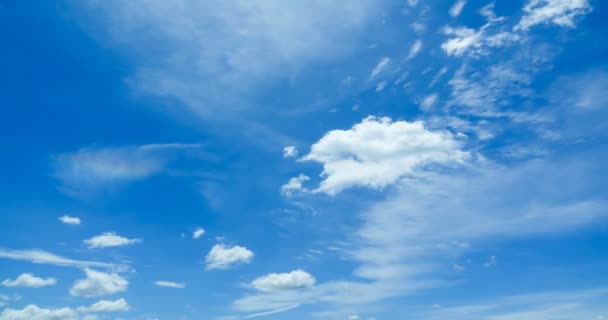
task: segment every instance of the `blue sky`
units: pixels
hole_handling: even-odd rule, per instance
[[[608,320],[608,218],[608,134],[608,23],[608,3],[596,0],[437,1],[427,0],[360,0],[347,3],[311,0],[197,1],[190,0],[66,1],[3,1],[0,6],[2,112],[0,118],[0,213],[0,320],[134,320],[201,319],[486,320]]]

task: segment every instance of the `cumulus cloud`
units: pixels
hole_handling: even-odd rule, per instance
[[[131,239],[117,235],[115,232],[107,232],[83,241],[89,248],[101,248],[123,246],[130,245],[140,243],[144,240],[140,239]]]
[[[293,158],[297,157],[299,152],[295,146],[288,146],[283,149],[283,157],[286,158]]]
[[[592,8],[588,0],[529,0],[523,9],[525,13],[518,24],[515,26],[515,30],[528,30],[532,27],[541,24],[547,24],[552,23],[561,26],[573,28],[575,27],[575,20],[577,16],[588,14],[592,9]]]
[[[120,292],[125,292],[128,288],[128,282],[126,279],[115,273],[106,273],[97,271],[90,269],[85,269],[86,277],[85,279],[77,280],[70,290],[70,294],[74,296],[89,297],[94,297],[114,294]]]
[[[198,239],[203,235],[205,234],[205,230],[202,228],[197,228],[193,233],[192,237],[194,238],[192,239]]]
[[[220,269],[227,269],[236,264],[246,264],[251,262],[254,257],[254,253],[245,247],[237,246],[228,247],[222,244],[216,244],[210,251],[205,258],[206,268],[207,270]]]
[[[80,218],[76,217],[74,217],[67,215],[65,215],[58,218],[62,223],[66,224],[75,225],[79,225],[81,222]]]
[[[87,268],[91,267],[111,269],[122,270],[128,269],[128,267],[124,265],[120,265],[109,263],[93,261],[79,260],[67,258],[42,250],[19,250],[0,248],[0,258],[4,258],[14,260],[27,261],[39,264],[46,264],[82,268]]]
[[[124,298],[113,301],[109,300],[102,300],[90,306],[83,309],[89,312],[98,313],[124,312],[129,311],[130,307]]]
[[[170,281],[164,281],[160,280],[162,281],[155,281],[155,285],[162,287],[174,288],[179,289],[185,288],[185,284],[183,283],[174,282]]]
[[[334,130],[329,132],[311,147],[311,152],[301,159],[307,161],[315,161],[323,164],[323,171],[321,175],[324,179],[314,192],[321,192],[333,195],[347,188],[361,186],[376,189],[380,189],[394,183],[403,177],[416,175],[423,172],[428,165],[451,165],[464,163],[470,158],[470,154],[461,150],[461,144],[447,132],[426,130],[422,122],[393,121],[389,118],[378,118],[370,116],[348,130]]]
[[[306,188],[303,187],[303,183],[310,180],[310,177],[307,176],[303,174],[300,174],[299,176],[291,178],[288,182],[281,187],[281,194],[288,197],[292,196],[295,193],[299,192],[306,191]]]
[[[288,273],[272,273],[258,278],[252,281],[251,285],[258,290],[263,291],[272,291],[294,289],[304,288],[313,286],[315,284],[316,280],[311,274],[299,269]]]
[[[43,278],[37,277],[30,273],[23,273],[13,280],[9,279],[4,280],[1,284],[6,287],[21,287],[38,288],[42,287],[55,285],[57,282],[55,278]]]
[[[420,52],[422,48],[423,44],[421,40],[416,40],[410,49],[407,59],[411,59],[418,55]]]
[[[125,312],[131,309],[124,299],[119,299],[115,301],[102,300],[90,306],[86,307],[71,308],[67,307],[62,308],[50,309],[42,308],[36,305],[29,305],[21,309],[4,309],[0,315],[0,320],[94,320],[98,319],[96,313],[104,313]]]
[[[449,11],[450,16],[455,17],[459,16],[464,8],[466,4],[466,0],[459,0],[453,4]]]

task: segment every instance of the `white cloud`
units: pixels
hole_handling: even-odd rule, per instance
[[[62,223],[66,224],[75,225],[79,225],[81,222],[80,218],[76,217],[74,217],[67,215],[65,215],[58,218]]]
[[[380,60],[371,72],[369,78],[369,79],[373,79],[374,78],[386,70],[386,69],[389,65],[391,61],[392,60],[388,57],[384,57],[380,59]]]
[[[362,318],[358,315],[351,315],[347,317],[347,320],[359,320]]]
[[[324,168],[321,175],[325,178],[314,192],[322,192],[333,195],[347,188],[358,186],[363,186],[375,189],[380,189],[396,182],[401,178],[407,176],[415,176],[424,171],[424,167],[428,165],[448,165],[465,163],[470,157],[469,153],[462,151],[459,142],[453,139],[449,132],[431,131],[426,129],[422,122],[393,121],[389,118],[378,118],[370,116],[348,130],[334,130],[329,132],[311,147],[311,152],[301,159],[305,161],[314,161],[322,163]]]
[[[316,280],[312,275],[302,270],[297,270],[287,273],[273,273],[257,278],[250,284],[255,288],[261,291],[272,291],[294,289],[304,288],[312,286],[315,284]]]
[[[517,34],[505,31],[498,30],[494,30],[498,23],[505,20],[500,17],[496,17],[493,10],[495,4],[491,3],[480,10],[480,14],[486,18],[487,22],[478,29],[474,29],[466,27],[453,27],[447,26],[443,28],[443,33],[451,38],[441,44],[441,48],[450,56],[461,56],[467,53],[474,56],[478,56],[487,53],[487,48],[497,47],[501,47],[521,40],[521,36]]]
[[[50,309],[44,309],[34,305],[29,305],[20,310],[12,309],[4,309],[0,315],[0,320],[85,320],[76,311],[70,308]]]
[[[420,52],[422,48],[423,44],[421,40],[416,40],[410,49],[407,59],[411,59],[418,55]]]
[[[439,98],[437,94],[431,94],[426,97],[420,102],[420,105],[422,109],[427,111],[435,105]]]
[[[29,305],[20,310],[16,309],[4,309],[0,315],[0,320],[95,320],[99,319],[95,313],[104,313],[125,312],[129,310],[130,308],[124,299],[119,299],[115,301],[109,301],[103,300],[87,307],[79,307],[74,309],[69,307],[50,309],[41,308],[36,305]]]
[[[466,4],[467,1],[465,0],[457,0],[450,9],[449,12],[450,16],[455,17],[459,16],[464,8]]]
[[[574,21],[577,16],[588,14],[592,9],[588,0],[529,0],[523,9],[525,13],[518,24],[515,26],[515,30],[523,30],[525,31],[536,25],[552,23],[561,26],[573,28],[576,26]]]
[[[385,89],[388,83],[386,81],[383,81],[379,82],[376,86],[375,92],[379,92]]]
[[[303,183],[310,180],[310,178],[304,174],[300,174],[298,177],[294,177],[289,180],[287,184],[283,185],[281,188],[281,194],[288,197],[293,195],[294,193],[298,192],[307,191],[307,189],[303,187]]]
[[[233,1],[214,0],[204,3],[194,0],[177,0],[169,2],[161,0],[135,0],[127,1],[86,1],[96,17],[103,17],[100,25],[105,25],[112,39],[101,39],[113,45],[129,46],[121,49],[128,53],[146,52],[147,59],[139,59],[140,64],[130,82],[137,89],[147,93],[177,98],[188,108],[216,123],[244,117],[242,110],[249,107],[249,97],[279,77],[286,76],[311,63],[338,61],[352,52],[355,43],[369,21],[376,16],[384,1],[362,0],[345,5],[321,0],[267,0]],[[256,113],[266,112],[256,105]],[[142,34],[142,27],[151,32]]]
[[[413,7],[417,5],[420,1],[421,0],[408,0],[408,4]]]
[[[220,269],[227,269],[236,264],[246,264],[251,262],[254,257],[254,253],[248,249],[244,247],[239,246],[235,246],[229,247],[222,244],[216,244],[207,255],[205,259],[206,267],[207,270]]]
[[[198,239],[203,235],[205,234],[205,230],[202,228],[197,228],[193,233],[192,237],[194,238],[192,239]]]
[[[86,148],[73,152],[60,154],[54,158],[55,176],[61,183],[60,189],[71,195],[79,195],[100,188],[142,179],[162,172],[176,156],[188,150],[200,148],[200,144],[185,144],[173,143],[171,144],[151,144],[133,147],[95,148]]]
[[[90,269],[85,269],[86,277],[85,279],[77,280],[70,290],[70,294],[74,296],[93,297],[113,294],[126,291],[128,288],[128,282],[126,279],[115,273],[106,273],[97,271]]]
[[[140,243],[144,240],[140,239],[131,239],[117,235],[115,232],[107,232],[83,241],[89,248],[101,248],[123,246],[130,245]]]
[[[160,280],[162,281],[155,281],[155,285],[162,287],[175,288],[180,289],[185,288],[186,285],[183,283],[174,282],[170,281],[164,281]]]
[[[102,300],[84,309],[89,312],[98,313],[124,312],[129,311],[130,308],[128,304],[125,299],[122,298],[114,301],[106,300]]]
[[[283,157],[286,158],[293,158],[297,157],[299,152],[295,146],[288,146],[283,149]]]
[[[484,267],[489,268],[495,266],[497,262],[497,260],[496,256],[491,256],[483,265]]]
[[[14,280],[8,279],[4,280],[1,284],[6,287],[21,287],[38,288],[42,287],[55,285],[57,283],[56,279],[52,278],[48,278],[44,279],[44,278],[37,277],[30,273],[24,273],[20,275]]]
[[[46,264],[82,268],[86,268],[91,267],[124,270],[128,268],[127,266],[101,262],[92,261],[78,260],[62,257],[46,251],[38,250],[17,250],[0,248],[0,258],[5,258],[15,260],[29,261],[33,263],[42,264]]]

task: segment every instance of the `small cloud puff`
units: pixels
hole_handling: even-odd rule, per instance
[[[73,217],[68,215],[64,215],[58,218],[62,223],[67,224],[73,225],[77,225],[81,224],[81,219],[77,217]]]
[[[204,229],[199,227],[193,233],[193,239],[198,239],[203,235],[205,234],[205,230]]]
[[[183,283],[174,282],[170,281],[155,281],[155,285],[156,285],[160,287],[164,287],[180,289],[185,288],[186,285]]]
[[[220,269],[227,269],[236,264],[246,264],[251,262],[254,257],[254,253],[248,249],[244,247],[239,246],[235,246],[229,247],[222,244],[216,244],[207,255],[205,259],[206,267],[207,270]]]
[[[94,237],[90,239],[84,240],[84,243],[90,248],[98,248],[113,247],[130,245],[140,243],[144,241],[141,239],[131,239],[117,235],[115,232],[107,232],[100,235]]]
[[[293,158],[297,157],[299,152],[295,146],[288,146],[283,149],[283,157],[286,158]]]

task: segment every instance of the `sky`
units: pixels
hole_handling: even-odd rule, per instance
[[[608,320],[608,96],[608,3],[600,0],[360,0],[354,1],[284,0],[103,0],[13,1],[0,1],[0,98],[0,177],[0,320],[236,320],[240,319],[417,320]]]

